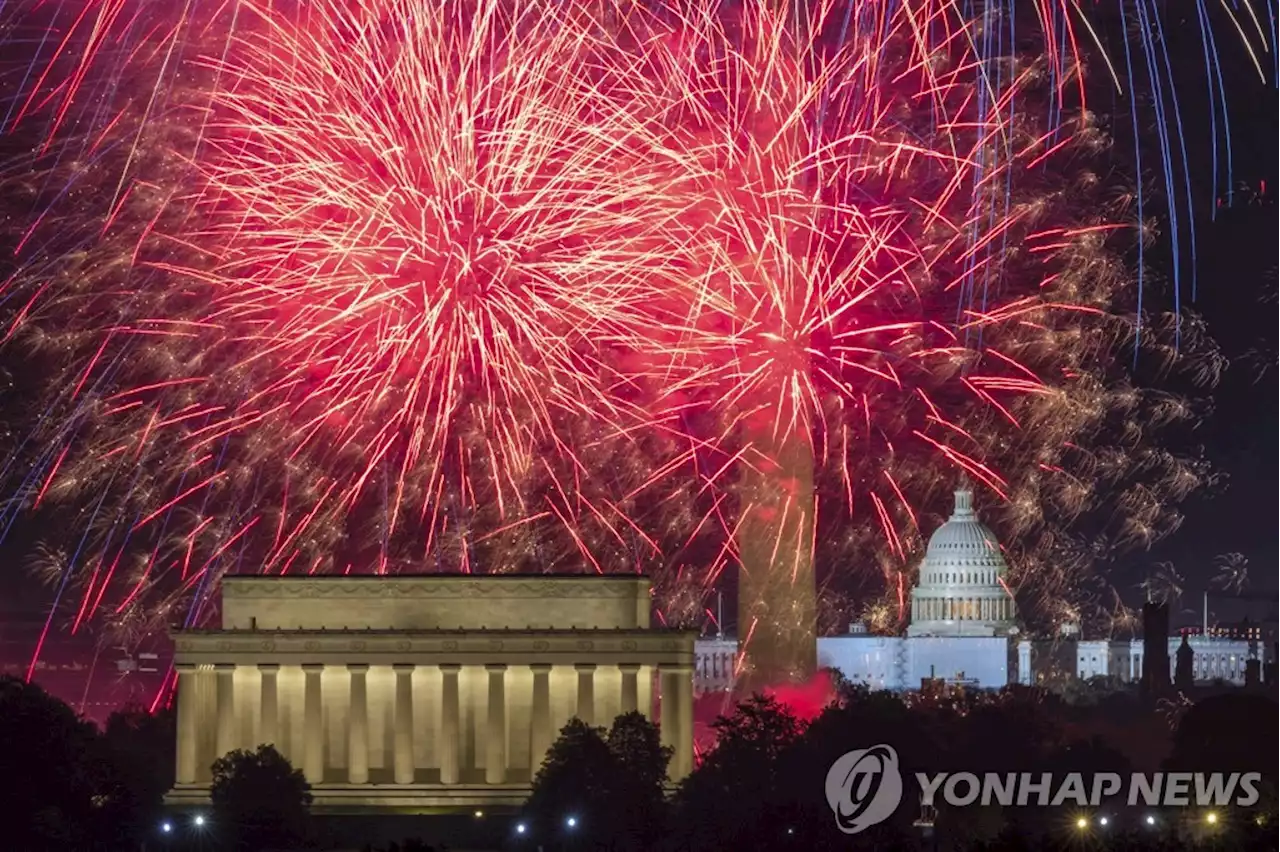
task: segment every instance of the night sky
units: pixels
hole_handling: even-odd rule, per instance
[[[1216,208],[1213,201],[1205,74],[1197,30],[1189,21],[1184,33],[1170,36],[1191,168],[1190,178],[1196,195],[1197,257],[1194,266],[1199,291],[1189,309],[1201,314],[1230,364],[1211,396],[1212,411],[1194,433],[1182,436],[1186,447],[1203,446],[1206,457],[1226,477],[1218,487],[1194,496],[1183,505],[1186,521],[1180,530],[1149,552],[1128,553],[1109,572],[1132,604],[1141,598],[1137,585],[1155,562],[1170,561],[1185,579],[1186,605],[1196,606],[1215,572],[1213,562],[1220,553],[1239,552],[1249,559],[1250,594],[1276,599],[1280,561],[1276,522],[1280,515],[1280,491],[1277,425],[1280,420],[1277,369],[1277,246],[1280,227],[1276,206],[1278,111],[1275,85],[1262,83],[1244,53],[1230,44],[1220,47],[1230,115],[1233,163],[1231,205],[1225,187],[1220,184]],[[37,531],[18,529],[0,549],[0,619],[44,619],[50,593],[22,570]],[[1128,104],[1112,96],[1094,104],[1117,137],[1116,169],[1132,170]],[[1174,260],[1168,230],[1163,228],[1150,260],[1157,279],[1168,279]],[[1168,284],[1149,283],[1148,305],[1170,304],[1172,297]],[[0,351],[0,369],[21,370],[10,352]],[[1177,253],[1184,272],[1193,269],[1187,245]],[[1146,176],[1156,199],[1162,192],[1153,174]],[[1190,276],[1183,280],[1184,294],[1189,297]],[[1220,183],[1226,171],[1219,163]]]
[[[1190,308],[1204,317],[1211,335],[1231,363],[1211,397],[1212,410],[1187,444],[1204,446],[1206,456],[1226,478],[1223,485],[1192,497],[1183,505],[1186,521],[1180,530],[1148,554],[1133,554],[1134,563],[1172,561],[1186,581],[1185,587],[1194,607],[1215,573],[1212,562],[1220,554],[1239,551],[1249,559],[1250,592],[1275,601],[1280,563],[1276,521],[1280,514],[1278,467],[1277,322],[1277,237],[1280,226],[1276,204],[1278,119],[1276,89],[1263,85],[1248,58],[1239,51],[1223,53],[1234,170],[1230,199],[1221,183],[1222,153],[1219,148],[1219,196],[1214,210],[1205,201],[1197,211],[1197,294]],[[1203,64],[1194,60],[1197,36],[1190,20],[1170,44],[1172,56],[1186,58],[1174,68],[1180,93],[1193,189],[1202,200],[1212,198],[1210,136]],[[1167,272],[1170,240],[1165,228],[1158,247],[1164,251],[1156,269]],[[1183,270],[1192,268],[1187,247],[1182,249]],[[1128,569],[1140,574],[1143,566],[1137,563]],[[1158,296],[1168,301],[1167,289]]]

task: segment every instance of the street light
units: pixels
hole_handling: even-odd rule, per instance
[[[1216,812],[1210,811],[1206,817],[1206,821],[1211,825],[1215,825],[1218,821],[1218,816]]]
[[[526,831],[526,825],[523,823],[518,823],[516,826],[516,830],[517,834],[523,835]]]
[[[1149,815],[1145,819],[1146,824],[1149,826],[1154,826],[1156,822],[1155,816]]]
[[[1101,817],[1099,821],[1101,826],[1107,826],[1109,822],[1108,818],[1104,816],[1105,817]]]
[[[1087,818],[1082,816],[1076,820],[1076,827],[1081,830],[1084,830],[1088,828],[1089,823]]]
[[[203,827],[205,823],[205,818],[201,815],[197,815],[194,817],[193,824],[198,828]]]
[[[172,832],[172,823],[165,821],[161,826],[161,831],[166,834],[167,834]]]
[[[571,816],[566,819],[566,825],[571,829],[576,827],[577,821],[575,817]]]
[[[484,814],[482,810],[478,810],[474,812],[474,816],[477,818],[482,818]]]

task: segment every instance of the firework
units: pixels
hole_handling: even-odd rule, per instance
[[[1249,585],[1248,568],[1248,559],[1243,554],[1236,552],[1231,552],[1219,555],[1213,562],[1218,571],[1213,580],[1213,585],[1229,593],[1240,594],[1246,591]]]
[[[77,625],[101,608],[154,624],[194,599],[193,620],[219,574],[238,564],[273,573],[435,566],[456,570],[548,570],[572,563],[597,570],[636,570],[663,553],[640,523],[682,502],[679,485],[648,498],[645,485],[689,453],[663,432],[661,416],[635,408],[616,363],[656,318],[639,300],[670,287],[662,225],[676,210],[663,186],[670,173],[644,135],[658,111],[628,80],[638,58],[592,36],[595,21],[580,8],[553,15],[532,4],[447,4],[427,15],[411,3],[311,4],[306,12],[244,9],[216,26],[178,62],[191,81],[172,92],[164,118],[130,92],[76,171],[80,191],[100,206],[63,221],[57,240],[76,249],[53,258],[42,249],[19,277],[56,283],[8,327],[16,344],[65,356],[36,430],[38,442],[63,445],[56,458],[38,450],[17,492],[27,510],[56,511],[105,492],[87,526],[97,557],[87,570],[76,552],[42,560],[56,583],[73,574],[81,581]],[[69,143],[22,176],[33,206],[49,205],[41,181],[66,174]],[[147,175],[113,190],[123,168]]]
[[[1106,203],[1090,168],[1108,142],[1084,114],[1055,133],[1032,110],[1057,92],[1044,57],[985,57],[972,48],[997,21],[967,21],[946,4],[852,14],[841,4],[792,7],[748,5],[735,15],[702,16],[659,64],[683,93],[674,127],[687,167],[689,272],[683,304],[695,306],[670,388],[687,409],[702,401],[725,461],[716,471],[737,500],[731,536],[738,570],[738,630],[749,652],[742,674],[748,680],[804,679],[814,667],[815,566],[838,570],[853,552],[863,567],[879,566],[894,628],[900,627],[929,512],[962,472],[983,484],[1013,552],[1014,582],[1027,599],[1081,590],[1090,556],[1070,562],[1061,532],[1102,504],[1119,505],[1121,522],[1109,532],[1115,545],[1145,544],[1177,527],[1168,505],[1203,478],[1197,464],[1144,448],[1146,430],[1194,416],[1191,407],[1115,380],[1103,366],[1132,342],[1132,325],[1114,312],[1128,297],[1128,280],[1114,254],[1131,215],[1125,198]],[[1126,433],[1114,449],[1102,443],[1121,417]],[[1108,496],[1098,486],[1112,476],[1127,486]],[[1169,338],[1150,330],[1146,345],[1157,351]],[[850,546],[849,530],[875,534]]]
[[[161,4],[90,3],[53,58],[39,57],[9,119],[31,148],[8,171],[21,262],[5,285],[5,341],[48,372],[29,392],[40,402],[9,460],[7,517],[72,514],[77,538],[42,561],[73,629],[102,611],[142,631],[176,618],[196,622],[225,571],[646,570],[658,575],[659,614],[675,624],[698,620],[727,569],[735,570],[745,675],[794,680],[812,670],[818,580],[864,602],[887,630],[901,623],[913,565],[955,476],[964,470],[985,488],[991,520],[1010,547],[1011,589],[1027,604],[1081,598],[1084,577],[1124,545],[1147,544],[1176,527],[1175,503],[1205,478],[1201,465],[1146,446],[1152,430],[1196,416],[1186,401],[1134,387],[1116,357],[1141,345],[1145,362],[1213,377],[1219,361],[1188,318],[1146,317],[1135,335],[1136,288],[1119,253],[1134,240],[1136,194],[1099,177],[1108,144],[1085,110],[1063,106],[1082,69],[1059,51],[1015,54],[1012,16],[965,17],[952,2],[784,4],[571,4],[339,2],[225,6],[209,21]],[[1093,516],[1116,519],[1086,545],[1069,531]]]

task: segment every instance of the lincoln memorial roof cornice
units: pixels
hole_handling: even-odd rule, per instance
[[[237,629],[233,628],[187,629],[170,631],[170,638],[217,636],[301,636],[305,635],[324,636],[339,634],[349,636],[366,636],[371,635],[421,637],[454,637],[468,635],[486,637],[492,634],[518,635],[559,636],[579,638],[585,637],[590,638],[598,635],[615,636],[626,634],[653,636],[699,637],[700,633],[698,629],[664,628],[556,628],[540,629],[536,628],[420,629],[323,627],[316,629],[309,628],[287,629]]]
[[[691,664],[697,631],[660,630],[504,631],[303,631],[184,631],[173,634],[177,662],[204,664],[227,661],[229,655],[239,657],[246,664],[262,661],[286,663],[350,660],[389,664],[395,662],[492,662],[496,656],[507,662],[634,662],[652,664]]]

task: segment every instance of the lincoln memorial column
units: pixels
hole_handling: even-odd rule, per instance
[[[620,711],[624,714],[638,710],[638,673],[640,668],[639,664],[627,663],[618,665],[621,672],[621,694]]]
[[[660,690],[659,703],[659,722],[660,742],[663,747],[671,746],[674,750],[678,737],[678,722],[675,697],[676,689],[673,671],[667,667],[662,666],[659,673],[659,686]],[[671,776],[674,781],[674,751],[671,767]]]
[[[675,668],[676,675],[674,679],[677,690],[677,717],[679,721],[679,738],[675,745],[675,752],[673,756],[674,771],[673,780],[679,780],[690,774],[693,768],[693,702],[692,689],[693,683],[692,670],[688,665]]]
[[[460,664],[440,664],[442,676],[442,717],[440,735],[440,778],[442,784],[457,784],[459,780],[460,716],[459,673],[461,668]]]
[[[307,781],[313,785],[324,782],[324,734],[322,722],[322,702],[321,675],[324,668],[323,664],[302,664],[305,677],[304,696],[304,755],[303,770]]]
[[[395,664],[393,668],[395,675],[394,740],[394,783],[399,784],[410,784],[414,782],[415,774],[413,744],[413,721],[412,676],[415,666],[411,664]]]
[[[503,784],[506,779],[506,725],[505,702],[505,676],[507,668],[506,664],[489,664],[485,667],[488,674],[488,699],[486,745],[487,746],[485,779],[487,784]]]
[[[536,774],[552,741],[550,706],[550,696],[549,675],[552,668],[550,664],[530,664],[533,675],[532,702],[530,720],[530,762],[531,776]]]
[[[278,676],[279,664],[258,664],[261,678],[261,718],[259,743],[278,745]]]
[[[660,670],[661,686],[660,709],[660,734],[662,746],[671,746],[674,750],[671,763],[670,777],[673,782],[683,779],[692,769],[692,670],[687,666],[662,666]]]
[[[198,766],[197,719],[196,666],[189,664],[176,664],[175,668],[178,674],[177,693],[177,748],[176,781],[179,785],[195,783]]]
[[[234,686],[233,677],[236,666],[232,664],[218,664],[214,667],[216,672],[217,716],[216,739],[216,758],[220,758],[238,747],[234,696]]]
[[[348,738],[348,781],[353,784],[368,784],[369,743],[368,730],[367,674],[369,668],[368,664],[350,664],[347,666],[350,676],[350,700]]]
[[[588,725],[593,725],[595,716],[594,685],[594,677],[596,665],[592,663],[574,664],[578,675],[577,706],[577,717]]]

